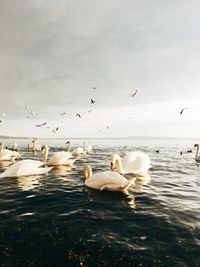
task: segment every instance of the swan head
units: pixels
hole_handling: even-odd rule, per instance
[[[84,166],[83,172],[85,180],[86,180],[92,177],[92,170],[90,165],[85,165],[87,166]]]
[[[110,166],[112,171],[114,171],[114,167],[116,166],[116,172],[118,173],[122,172],[120,171],[121,169],[121,159],[119,155],[117,154],[112,154],[111,158],[110,159]]]
[[[199,147],[199,144],[195,144],[194,147],[195,149],[195,147]]]

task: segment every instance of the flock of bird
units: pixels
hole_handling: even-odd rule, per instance
[[[28,159],[19,159],[21,156],[18,150],[16,141],[11,149],[4,149],[4,144],[0,142],[0,162],[7,161],[11,161],[12,163],[4,172],[0,174],[0,178],[9,177],[29,176],[46,174],[57,166],[74,166],[77,159],[80,159],[90,153],[93,153],[93,149],[91,145],[84,143],[84,147],[78,147],[71,151],[70,149],[71,145],[70,141],[66,142],[67,147],[66,151],[62,151],[56,152],[48,159],[49,146],[45,145],[40,146],[35,138],[32,142],[32,146],[27,147],[34,152],[37,150],[41,150],[43,154],[43,161]],[[135,182],[137,176],[142,179],[151,167],[151,161],[147,153],[139,151],[134,151],[126,154],[123,159],[117,154],[113,154],[110,158],[110,171],[104,171],[93,174],[92,169],[90,165],[85,165],[83,169],[83,173],[85,180],[85,185],[91,188],[102,190],[119,191],[127,191],[131,185]],[[200,157],[199,153],[200,145],[195,143],[196,153],[195,158],[196,162],[200,162]]]
[[[0,178],[9,177],[17,177],[22,176],[26,179],[24,176],[40,175],[49,173],[54,168],[58,166],[74,166],[77,159],[80,159],[90,153],[93,153],[93,149],[90,144],[86,145],[85,141],[83,147],[78,147],[72,150],[70,141],[65,142],[67,146],[66,151],[55,152],[48,160],[49,147],[46,144],[41,146],[38,144],[36,139],[32,140],[32,145],[27,147],[33,151],[41,150],[43,154],[43,161],[28,159],[20,159],[21,156],[19,151],[17,151],[17,145],[15,141],[12,149],[4,149],[4,144],[0,142],[0,161],[11,161],[12,163],[4,172],[0,174]],[[102,190],[119,191],[125,191],[135,182],[135,175],[142,177],[142,175],[146,173],[151,166],[151,162],[149,157],[146,153],[138,151],[127,153],[123,159],[117,154],[113,154],[110,159],[110,169],[112,170],[93,173],[90,165],[84,165],[83,172],[85,180],[85,185],[91,188]],[[127,174],[133,174],[132,179],[124,177]]]

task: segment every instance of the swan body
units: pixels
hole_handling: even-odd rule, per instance
[[[7,161],[14,160],[20,157],[20,153],[16,151],[14,151],[7,149],[2,149],[4,148],[4,144],[2,143],[0,143],[0,161]]]
[[[71,152],[72,155],[75,156],[82,156],[86,154],[86,152],[84,148],[82,147],[78,147],[72,151]],[[67,141],[68,149],[67,147],[68,152],[70,152],[70,148],[71,144],[70,141]]]
[[[43,158],[47,165],[52,166],[59,166],[63,165],[68,166],[73,166],[73,165],[76,160],[77,159],[71,159],[72,155],[70,152],[67,152],[63,151],[57,152],[47,161],[48,152],[49,150],[47,145],[43,145],[42,148],[43,153]]]
[[[85,179],[85,185],[91,188],[102,190],[117,191],[124,191],[128,189],[132,184],[132,182],[128,181],[126,178],[115,172],[111,171],[97,172],[99,173],[92,174],[92,170],[90,166],[91,165],[86,165],[83,171]]]
[[[200,147],[199,144],[196,144],[193,146],[197,148],[196,152],[195,159],[197,162],[200,162],[199,148]]]
[[[113,154],[111,157],[111,167],[112,171],[115,165],[116,163],[116,170],[118,173],[125,174],[129,173],[138,174],[147,172],[148,170],[151,166],[151,162],[149,157],[146,153],[138,151],[134,151],[134,152],[127,153],[123,159],[122,160],[118,154]]]
[[[34,160],[22,160],[15,163],[9,167],[0,175],[0,178],[6,177],[10,177],[27,176],[42,174],[45,174],[51,170],[53,168],[51,167],[40,167],[44,165],[44,163],[43,162]]]

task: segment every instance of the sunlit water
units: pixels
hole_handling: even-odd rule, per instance
[[[1,178],[0,183],[0,264],[5,267],[22,266],[156,266],[200,266],[200,174],[194,159],[195,151],[189,154],[186,150],[193,149],[194,140],[121,140],[92,140],[88,141],[94,148],[92,153],[76,161],[75,167],[71,169],[66,167],[53,169],[48,175],[12,178]],[[109,156],[114,152],[123,156],[127,151],[141,150],[149,154],[152,164],[149,174],[151,179],[145,183],[137,182],[130,190],[128,195],[118,192],[99,191],[84,187],[84,183],[82,171],[85,164],[91,164],[93,171],[109,170]],[[35,155],[27,149],[27,140],[17,140],[23,159],[41,159],[41,151]],[[50,154],[64,149],[65,140],[40,140],[41,144],[46,143],[51,147]],[[82,144],[82,140],[71,140],[74,147]],[[5,144],[11,146],[14,140],[4,140]],[[1,173],[9,164],[0,164]],[[155,152],[156,148],[160,150],[159,154]],[[179,154],[182,149],[183,155]]]

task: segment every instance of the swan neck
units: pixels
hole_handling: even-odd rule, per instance
[[[197,158],[199,153],[199,145],[197,145],[196,155],[195,158]]]
[[[0,152],[2,152],[4,147],[4,143],[0,143]]]
[[[84,168],[83,172],[85,180],[90,179],[92,176],[92,170],[90,166],[88,165],[87,164]]]
[[[122,164],[120,156],[117,154],[113,154],[111,160],[112,165],[113,163],[113,171],[116,166],[116,172],[119,173],[123,173],[122,166]]]
[[[48,152],[48,148],[45,144],[43,151],[43,161],[46,162],[47,160]]]
[[[71,143],[68,141],[67,144],[67,151],[70,152]]]

